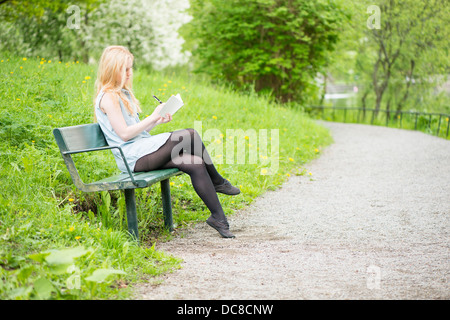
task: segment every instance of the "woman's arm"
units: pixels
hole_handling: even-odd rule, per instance
[[[170,114],[167,114],[165,118],[159,115],[159,111],[163,106],[164,104],[159,105],[150,116],[144,119],[136,124],[129,126],[126,123],[121,110],[118,98],[110,93],[106,93],[101,100],[100,107],[103,112],[106,113],[112,127],[119,137],[125,142],[133,138],[144,131],[149,131],[159,124],[170,122],[172,118]]]

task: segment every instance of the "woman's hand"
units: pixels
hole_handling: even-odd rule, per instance
[[[171,121],[173,116],[168,113],[165,115],[165,117],[160,116],[160,110],[164,107],[165,103],[163,103],[156,107],[150,117],[152,118],[155,123],[155,125],[158,125],[163,123],[167,123]]]

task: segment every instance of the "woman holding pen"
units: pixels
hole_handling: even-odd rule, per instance
[[[153,135],[149,133],[155,126],[172,121],[172,115],[168,113],[163,118],[159,113],[164,105],[161,101],[150,116],[141,121],[138,116],[141,111],[139,104],[132,91],[132,69],[134,57],[127,48],[120,46],[110,46],[105,49],[100,60],[96,82],[95,115],[109,145],[120,145],[125,154],[129,167],[135,172],[169,168],[177,168],[190,176],[192,184],[196,192],[211,212],[211,216],[206,220],[207,224],[215,229],[225,238],[234,238],[216,192],[232,195],[240,194],[240,190],[232,185],[218,173],[198,133],[193,129],[187,129]],[[124,162],[116,150],[112,149],[115,159],[120,170],[126,171]]]

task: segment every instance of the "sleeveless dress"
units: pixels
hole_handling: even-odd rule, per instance
[[[119,137],[113,129],[107,116],[100,108],[100,102],[105,93],[101,90],[96,99],[95,108],[95,112],[97,120],[109,146],[121,146],[128,164],[131,170],[134,171],[137,160],[146,155],[156,151],[167,141],[171,133],[169,132],[153,135],[145,131],[141,132],[140,134],[126,142]],[[129,126],[140,122],[139,115],[135,112],[137,116],[132,116],[128,111],[119,97],[119,102],[123,116],[127,125]],[[111,149],[118,167],[123,172],[127,172],[127,169],[118,149]],[[122,90],[131,102],[131,97],[128,91],[124,89]],[[136,112],[136,107],[132,104],[132,105]]]

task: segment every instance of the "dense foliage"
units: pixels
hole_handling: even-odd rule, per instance
[[[194,39],[195,46],[193,52],[198,62],[198,70],[210,74],[213,79],[226,79],[239,87],[254,86],[255,91],[269,93],[282,102],[292,101],[305,102],[314,94],[315,87],[314,78],[327,64],[328,58],[336,43],[346,18],[345,13],[337,1],[325,0],[318,1],[298,0],[293,1],[277,0],[241,0],[231,1],[210,0],[206,1],[191,1],[191,13],[194,17],[185,35]]]

